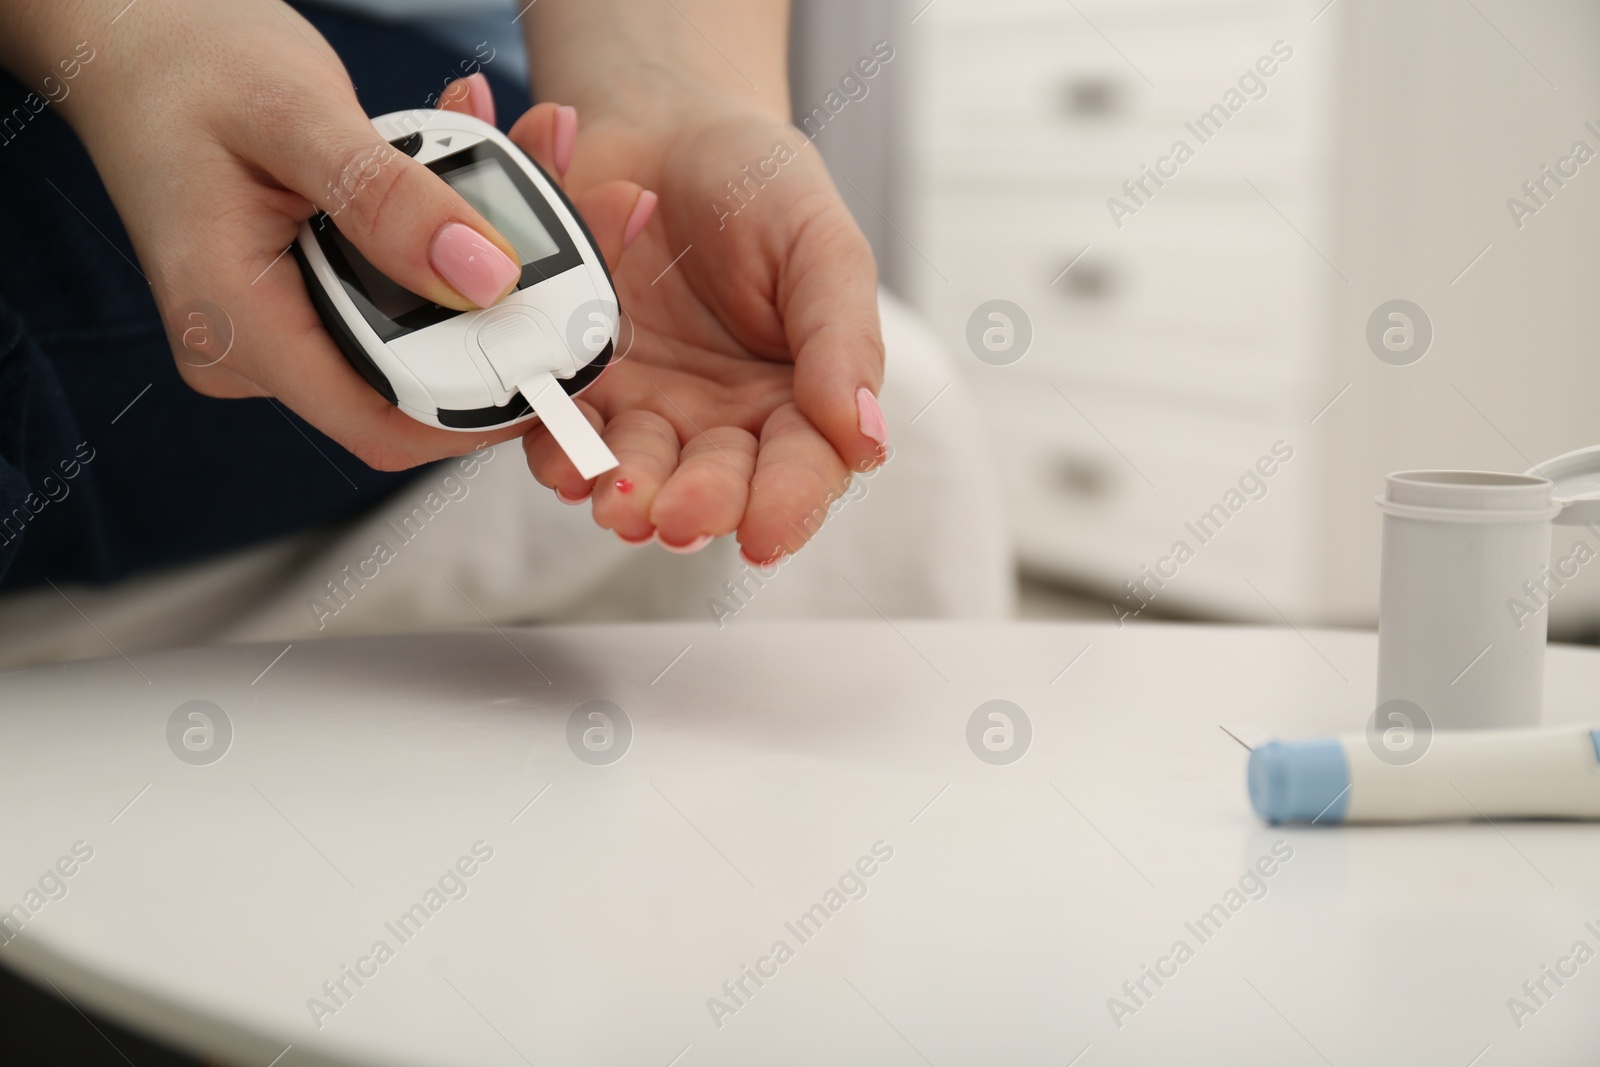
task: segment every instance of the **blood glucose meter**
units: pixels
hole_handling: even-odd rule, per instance
[[[302,226],[295,248],[309,294],[325,326],[350,362],[377,391],[413,418],[436,427],[467,432],[501,428],[539,417],[586,479],[617,466],[617,460],[570,398],[594,382],[615,356],[620,308],[604,259],[574,206],[543,170],[495,128],[470,116],[444,111],[419,110],[389,114],[372,120],[380,135],[398,151],[410,155],[442,177],[515,247],[523,269],[516,289],[490,308],[462,312],[431,303],[384,276],[340,233],[327,213],[317,213]]]

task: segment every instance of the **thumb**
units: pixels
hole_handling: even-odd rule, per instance
[[[464,198],[428,168],[383,140],[353,100],[328,112],[322,125],[299,125],[261,140],[252,156],[278,180],[328,214],[335,226],[379,271],[407,289],[438,304],[460,310],[489,306],[512,290],[521,273],[520,260],[512,244],[497,232]]]

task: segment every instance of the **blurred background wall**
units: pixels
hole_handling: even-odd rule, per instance
[[[1387,471],[1412,468],[1518,470],[1600,439],[1595,237],[1600,234],[1600,5],[1569,0],[919,0],[797,0],[794,63],[796,119],[845,100],[813,137],[878,252],[885,282],[927,314],[982,401],[996,446],[1032,610],[1368,625],[1376,619],[1380,517],[1373,503]],[[1565,584],[1551,602],[1553,637],[1600,636],[1600,564]],[[881,40],[894,54],[862,88],[841,81]],[[1582,540],[1600,554],[1600,534],[1557,527],[1557,557]]]

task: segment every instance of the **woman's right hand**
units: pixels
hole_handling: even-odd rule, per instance
[[[59,106],[87,147],[128,232],[163,317],[180,373],[191,387],[215,398],[273,396],[372,467],[393,471],[517,437],[525,427],[468,435],[425,426],[382,399],[348,364],[320,323],[289,249],[302,222],[320,208],[379,270],[422,297],[461,310],[490,304],[511,289],[520,271],[514,248],[442,179],[381,139],[363,111],[341,63],[314,27],[278,0],[252,2],[141,0],[110,22],[111,5],[73,0],[16,0],[7,16],[21,18],[22,32],[0,47],[0,57],[23,81],[35,83],[82,40],[96,51]],[[577,203],[609,258],[620,254],[623,231],[642,190],[632,182],[612,182]],[[447,106],[493,119],[487,85],[479,75],[446,91]]]

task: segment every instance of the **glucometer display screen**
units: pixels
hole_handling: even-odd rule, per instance
[[[454,169],[443,176],[489,223],[512,243],[524,265],[538,262],[558,252],[558,245],[497,159],[489,158]],[[394,282],[380,272],[340,234],[336,239],[369,303],[386,319],[395,320],[432,303]]]
[[[542,193],[501,150],[486,141],[429,165],[454,188],[517,250],[523,269],[520,287],[524,289],[582,264],[581,257]],[[353,303],[382,340],[387,341],[452,317],[459,312],[439,306],[394,282],[376,268],[325,218],[317,237]]]
[[[501,234],[511,241],[525,264],[536,262],[556,253],[559,247],[519,191],[499,161],[491,158],[465,165],[445,174],[445,179]]]

